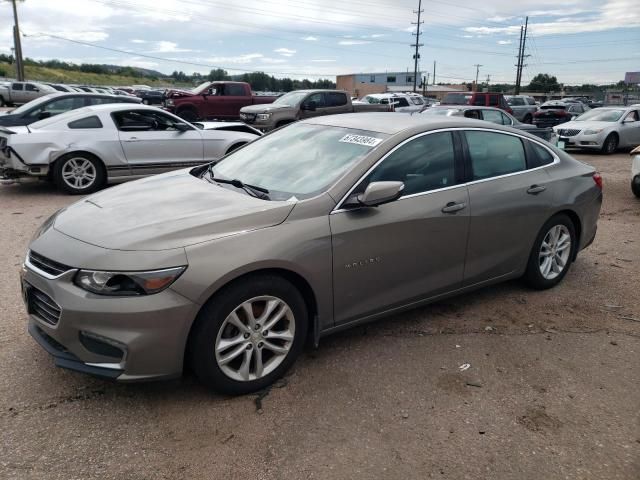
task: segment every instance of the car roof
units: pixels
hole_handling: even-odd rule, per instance
[[[385,112],[374,112],[370,113],[360,113],[332,115],[311,118],[300,122],[309,124],[330,126],[369,131],[392,135],[407,131],[425,131],[443,128],[475,128],[482,126],[509,131],[513,131],[496,124],[475,119],[467,119],[463,117],[444,117]]]

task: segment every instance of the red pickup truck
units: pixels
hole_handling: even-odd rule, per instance
[[[250,85],[244,82],[217,81],[204,83],[192,90],[166,90],[164,104],[165,108],[188,121],[193,121],[205,119],[235,120],[239,118],[240,109],[245,106],[271,103],[278,97],[268,96],[258,96],[253,94]]]

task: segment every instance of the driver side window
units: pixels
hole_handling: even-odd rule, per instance
[[[316,108],[321,108],[325,107],[324,94],[319,92],[309,96],[305,101],[308,105],[311,101],[316,103]]]
[[[182,122],[160,112],[156,112],[147,110],[140,110],[136,111],[126,111],[114,112],[112,115],[117,128],[122,131],[176,131],[175,124]],[[188,129],[193,130],[190,126]]]
[[[452,132],[440,132],[421,136],[411,141],[402,146],[388,156],[369,176],[365,184],[380,181],[402,181],[405,185],[403,195],[409,195],[456,185],[455,172],[455,155]]]

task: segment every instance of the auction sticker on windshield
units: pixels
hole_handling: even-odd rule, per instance
[[[345,143],[349,143],[361,145],[375,147],[384,140],[378,138],[367,136],[358,135],[352,134],[347,134],[338,141]]]

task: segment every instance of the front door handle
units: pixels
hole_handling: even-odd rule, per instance
[[[529,194],[535,195],[542,192],[546,190],[546,187],[542,185],[532,185],[527,191],[528,195]]]
[[[450,202],[444,207],[440,210],[444,213],[455,213],[466,208],[466,203],[460,203]]]
[[[135,142],[139,141],[138,137],[130,137],[130,138],[123,140],[126,142]]]

